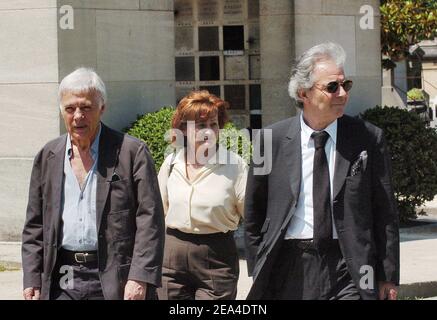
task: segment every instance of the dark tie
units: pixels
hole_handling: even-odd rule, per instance
[[[332,239],[332,223],[330,197],[330,184],[329,169],[325,149],[325,145],[330,135],[325,131],[315,132],[310,136],[314,139],[315,150],[313,168],[313,201],[314,235],[314,244],[320,251],[328,248]]]

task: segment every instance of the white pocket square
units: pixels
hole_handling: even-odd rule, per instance
[[[365,170],[366,168],[368,155],[366,150],[365,150],[361,152],[358,158],[353,164],[351,168],[351,176],[355,176],[356,175],[360,172]]]

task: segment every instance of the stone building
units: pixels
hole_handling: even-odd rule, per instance
[[[30,171],[34,155],[47,142],[65,131],[60,117],[57,98],[57,88],[61,79],[79,65],[94,67],[107,84],[109,105],[103,121],[116,129],[123,129],[136,119],[137,114],[154,111],[165,105],[174,105],[179,98],[193,88],[206,88],[231,102],[231,117],[239,127],[259,127],[293,115],[296,111],[287,93],[287,84],[293,59],[311,46],[326,41],[339,42],[347,52],[346,74],[355,82],[347,113],[356,114],[381,102],[381,73],[380,56],[379,1],[374,0],[118,0],[4,0],[0,2],[0,115],[2,119],[0,126],[0,240],[18,240],[24,218]]]
[[[430,98],[430,100],[435,101],[435,105],[437,105],[437,37],[433,40],[421,41],[420,46],[424,52],[424,56],[422,58],[422,89],[427,93]]]

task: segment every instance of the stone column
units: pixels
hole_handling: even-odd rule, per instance
[[[261,50],[262,108],[263,112],[262,117],[264,126],[288,117],[294,114],[295,110],[289,97],[287,89],[291,68],[291,64],[294,59],[294,1],[286,0],[260,0],[260,40]]]
[[[57,0],[28,0],[26,1],[0,1],[0,119],[0,189],[0,241],[9,240],[20,240],[24,217],[30,172],[34,155],[44,143],[59,135],[59,121],[56,95],[58,78],[57,23]]]

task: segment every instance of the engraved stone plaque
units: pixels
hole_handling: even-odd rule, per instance
[[[224,57],[225,61],[225,79],[228,80],[239,80],[246,79],[247,77],[247,68],[246,57],[244,56],[226,56]]]
[[[219,12],[218,0],[198,0],[198,18],[199,22],[207,22],[216,21],[218,18],[218,10]]]
[[[223,3],[223,16],[225,20],[229,21],[229,20],[238,22],[243,20],[243,0],[224,0]]]
[[[193,28],[191,27],[175,27],[175,47],[176,51],[192,51],[193,49]]]

